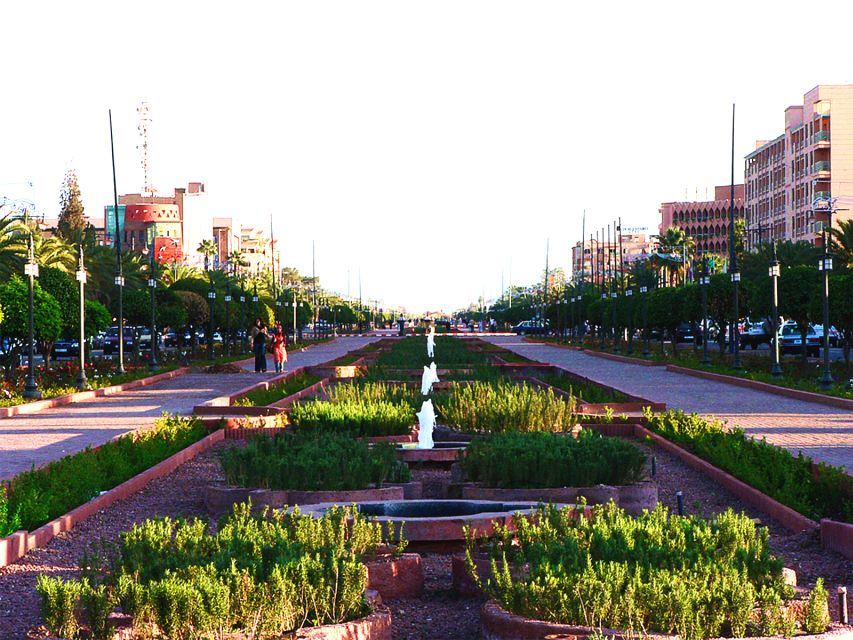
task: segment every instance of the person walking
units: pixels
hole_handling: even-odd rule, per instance
[[[272,339],[272,346],[275,369],[276,373],[281,373],[283,370],[283,364],[287,362],[286,339],[283,326],[281,322],[277,320]]]
[[[268,335],[266,327],[260,318],[256,318],[254,323],[250,332],[255,359],[255,373],[266,372],[267,368],[266,355],[266,342]]]

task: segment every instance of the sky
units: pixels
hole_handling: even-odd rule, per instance
[[[832,0],[810,8],[800,2],[685,2],[453,1],[171,2],[32,2],[0,5],[4,45],[0,73],[0,196],[34,200],[38,211],[55,217],[64,172],[76,169],[87,214],[100,216],[113,197],[107,110],[112,109],[119,194],[142,190],[137,107],[146,100],[152,120],[149,143],[152,183],[162,193],[192,181],[204,181],[212,207],[221,214],[268,227],[271,214],[285,263],[310,274],[312,240],[322,285],[357,297],[360,272],[363,297],[414,311],[461,308],[481,295],[494,299],[504,285],[533,283],[544,271],[546,242],[550,245],[550,265],[569,270],[570,246],[579,240],[585,210],[587,234],[621,217],[623,226],[658,229],[660,202],[713,196],[713,186],[730,181],[732,104],[736,102],[735,181],[742,182],[743,158],[760,141],[783,133],[784,109],[817,84],[853,83],[853,54],[848,35],[853,3]]]

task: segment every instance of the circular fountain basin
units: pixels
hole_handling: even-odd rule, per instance
[[[457,460],[468,443],[464,442],[435,442],[433,448],[429,449],[419,449],[417,443],[412,443],[404,445],[398,448],[397,456],[399,460],[409,463],[434,463],[451,464]]]
[[[381,523],[391,523],[396,534],[403,524],[403,537],[413,544],[442,543],[451,547],[458,547],[464,540],[463,528],[467,527],[475,531],[477,536],[486,536],[492,534],[494,522],[511,526],[512,517],[516,512],[528,515],[534,512],[537,504],[529,502],[503,502],[483,500],[407,500],[403,501],[369,501],[356,503],[357,510]],[[311,505],[302,513],[310,513],[319,517],[335,503]]]

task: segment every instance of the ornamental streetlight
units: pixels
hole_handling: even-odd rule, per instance
[[[245,319],[246,303],[246,295],[243,278],[241,279],[240,286],[240,297],[239,299],[241,304],[240,311],[240,318],[241,332],[240,336],[241,344],[241,354],[245,354],[246,351],[247,331]]]
[[[707,320],[708,312],[707,308],[708,302],[708,289],[710,282],[710,277],[708,273],[707,257],[703,261],[703,266],[702,273],[699,278],[702,295],[702,333],[703,355],[701,363],[704,367],[710,365],[710,360],[708,354],[708,331]]]
[[[648,327],[648,291],[647,286],[640,286],[640,293],[643,298],[643,349],[642,353],[643,357],[648,357],[650,354],[650,349]]]
[[[89,388],[87,377],[85,371],[85,285],[87,281],[87,274],[85,270],[83,255],[83,247],[81,243],[78,248],[79,252],[78,257],[78,268],[75,275],[79,285],[79,298],[80,302],[79,311],[79,324],[80,328],[79,341],[80,350],[79,354],[80,362],[76,385],[79,390],[85,390]]]
[[[603,349],[606,347],[606,334],[605,330],[607,309],[605,303],[608,299],[608,295],[605,291],[601,293],[601,299],[605,302],[602,302],[601,318],[600,337],[600,348]]]
[[[772,246],[772,260],[768,271],[772,284],[772,318],[773,336],[772,340],[773,356],[773,366],[771,370],[772,376],[776,378],[782,377],[783,373],[780,363],[778,301],[778,280],[780,276],[780,264],[777,255],[777,244],[774,239]]]
[[[576,324],[575,317],[575,296],[570,296],[570,324],[568,332],[570,344],[574,342],[574,337]]]
[[[213,347],[214,321],[214,306],[216,295],[213,285],[213,281],[212,276],[209,275],[209,288],[207,296],[209,303],[209,323],[207,341],[207,355],[209,360],[212,360],[214,356]]]
[[[633,355],[633,335],[634,331],[633,322],[633,289],[628,287],[625,291],[627,309],[628,321],[629,326],[628,327],[627,352],[628,355]]]
[[[34,371],[34,280],[39,274],[39,269],[35,259],[32,230],[30,231],[28,249],[28,259],[23,272],[28,276],[28,318],[29,328],[28,335],[29,339],[28,354],[28,371],[25,388],[23,395],[24,398],[33,400],[41,398],[42,395],[35,380]]]
[[[151,373],[156,373],[158,366],[156,358],[157,338],[156,315],[156,288],[157,284],[156,275],[156,266],[155,253],[153,250],[149,252],[149,275],[148,284],[150,291],[151,319],[150,338],[150,348],[151,350],[149,364],[149,369]]]
[[[613,349],[614,353],[618,353],[620,350],[620,338],[619,331],[617,327],[617,293],[615,290],[610,293],[612,309],[613,339]]]
[[[734,356],[733,369],[738,370],[742,369],[740,357],[739,330],[739,283],[742,275],[737,271],[731,272],[731,281],[733,285],[734,292],[733,296],[734,304],[734,318],[732,324],[731,338],[733,342],[734,352]]]
[[[109,120],[114,198],[114,208],[115,220],[114,239],[116,251],[116,275],[114,281],[118,291],[118,367],[117,372],[121,374],[125,373],[124,364],[124,328],[123,305],[123,289],[125,285],[121,256],[121,225],[119,217],[119,205],[117,193],[117,187],[115,161],[113,133],[111,110],[109,110]]]
[[[226,290],[224,298],[225,306],[225,312],[226,332],[224,346],[226,357],[230,357],[232,354],[232,337],[230,310],[230,304],[232,300],[230,280],[226,280]]]
[[[257,291],[257,283],[254,283],[253,288],[253,293],[252,297],[254,318],[259,318],[259,307],[258,303],[259,301],[259,297]]]

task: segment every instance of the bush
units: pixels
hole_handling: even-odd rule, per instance
[[[518,432],[535,431],[568,432],[577,423],[574,414],[574,403],[556,396],[551,389],[541,390],[524,383],[520,385],[505,381],[487,383],[479,382],[468,384],[456,384],[451,391],[436,393],[434,402],[438,414],[444,423],[467,432]]]
[[[753,521],[744,514],[736,514],[730,510],[708,521],[693,517],[671,516],[663,506],[634,519],[612,503],[594,507],[590,519],[579,516],[572,508],[543,507],[531,517],[514,515],[515,532],[503,525],[496,525],[492,539],[478,543],[473,535],[467,535],[468,566],[472,576],[479,583],[472,555],[479,548],[487,549],[492,560],[492,576],[483,587],[509,612],[526,617],[567,624],[624,629],[639,635],[649,631],[676,633],[686,640],[746,634],[759,590],[785,599],[793,596],[793,589],[784,584],[781,574],[782,562],[770,554],[767,528],[757,529]],[[523,566],[525,571],[511,572],[510,565]]]
[[[814,589],[810,592],[808,600],[803,609],[803,629],[806,633],[815,634],[822,633],[828,629],[830,622],[828,608],[828,595],[823,583],[823,579],[819,578],[816,582]]]
[[[283,490],[348,490],[365,489],[372,485],[379,486],[391,477],[406,477],[408,470],[398,470],[397,466],[407,466],[397,461],[395,446],[387,443],[376,445],[372,447],[345,434],[309,431],[295,434],[283,433],[272,438],[262,435],[250,440],[245,447],[232,447],[221,451],[220,458],[227,482],[233,485]]]
[[[411,388],[403,384],[390,384],[380,381],[359,381],[334,384],[328,391],[328,397],[330,402],[389,402],[398,404],[404,403],[416,408],[420,408],[423,398],[417,389]]]
[[[415,422],[415,412],[410,405],[381,401],[354,400],[341,402],[316,401],[294,404],[288,419],[295,431],[307,431],[326,430],[349,433],[350,435],[369,437],[409,434]]]
[[[95,451],[89,448],[50,463],[44,467],[19,474],[9,482],[6,501],[0,500],[0,536],[4,536],[22,527],[30,531],[86,502],[101,492],[112,488],[206,436],[206,430],[197,419],[163,415],[152,428],[130,434],[104,444]]]
[[[473,440],[465,450],[461,465],[470,480],[491,487],[519,488],[584,487],[600,484],[613,485],[630,484],[641,480],[646,457],[639,448],[628,442],[614,438],[606,438],[588,430],[582,430],[577,439],[564,435],[538,432],[524,433],[499,433]]]
[[[84,621],[100,619],[107,601],[133,617],[135,626],[156,624],[169,639],[215,638],[234,631],[243,631],[253,637],[290,634],[306,625],[336,624],[361,617],[369,611],[363,596],[368,574],[361,560],[376,553],[384,537],[380,524],[367,521],[353,508],[332,508],[320,519],[301,515],[298,510],[252,515],[250,504],[238,505],[213,534],[205,521],[146,520],[122,535],[114,558],[99,569],[100,584],[89,588],[96,597],[81,597],[88,583],[39,577],[39,587],[47,626],[56,636],[73,637]]]
[[[257,389],[235,400],[234,406],[263,406],[271,404],[289,396],[318,382],[321,378],[304,373],[300,373],[279,383],[272,385],[267,389]]]
[[[673,411],[655,415],[647,411],[648,428],[672,441],[683,445],[697,455],[785,505],[814,520],[826,518],[853,523],[853,485],[843,469],[820,463],[813,472],[813,461],[801,453],[796,457],[785,449],[750,437],[741,429],[727,430],[721,422],[708,421],[695,414]]]
[[[391,350],[380,354],[376,361],[377,365],[398,368],[417,369],[430,364],[431,359],[427,358],[426,337],[408,337],[403,339],[395,341]],[[443,368],[457,368],[488,363],[486,353],[472,349],[468,341],[446,337],[436,338],[435,349],[435,361]]]
[[[617,391],[608,390],[600,386],[590,382],[581,382],[564,376],[556,375],[543,376],[542,381],[552,386],[567,392],[579,400],[589,403],[613,403],[628,402],[627,397],[623,394]]]

